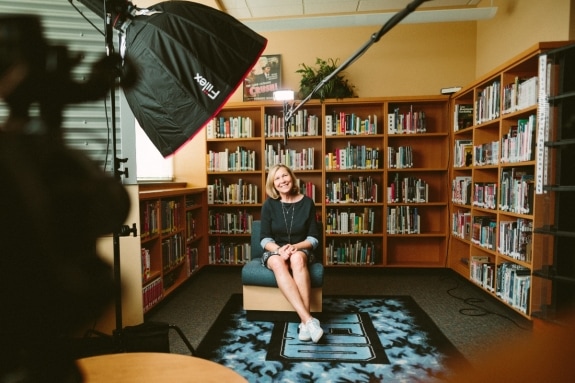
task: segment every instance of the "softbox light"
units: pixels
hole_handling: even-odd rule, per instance
[[[140,79],[136,85],[125,91],[127,101],[138,122],[152,142],[163,156],[169,156],[195,135],[221,108],[247,75],[265,48],[267,40],[228,14],[201,4],[185,1],[166,1],[147,8],[150,12],[146,15],[137,14],[125,30],[126,53],[139,69]]]

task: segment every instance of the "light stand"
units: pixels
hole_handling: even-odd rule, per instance
[[[113,334],[117,344],[122,345],[123,320],[122,291],[120,236],[127,236],[131,234],[135,237],[137,236],[137,228],[135,222],[132,227],[124,225],[113,233],[113,267],[115,286],[115,329]],[[112,129],[112,150],[113,176],[119,183],[123,175],[128,176],[128,171],[127,167],[124,171],[120,171],[120,165],[127,162],[127,158],[120,159],[117,155],[116,130],[116,104],[115,81],[119,76],[119,72],[117,75],[112,77],[112,83],[110,87]],[[115,50],[112,37],[113,37],[112,13],[107,10],[108,1],[105,1],[104,5],[106,25],[105,24],[105,31],[106,52],[109,57],[114,54]],[[122,11],[128,12],[128,8]],[[129,3],[125,2],[126,8]]]
[[[138,81],[131,87],[124,88],[124,95],[129,106],[139,124],[162,155],[169,156],[194,136],[220,109],[245,78],[265,47],[267,40],[254,32],[229,15],[208,6],[186,1],[164,1],[148,8],[137,8],[128,0],[77,0],[105,20],[105,34],[106,50],[109,55],[114,53],[114,45],[111,38],[115,29],[120,31],[120,48],[122,59],[138,63]],[[113,234],[114,260],[114,277],[116,281],[116,327],[113,337],[122,348],[128,349],[129,338],[145,328],[132,329],[143,325],[123,327],[119,237],[132,233],[137,236],[135,224],[133,228],[123,227]],[[112,106],[114,177],[119,180],[122,174],[118,167],[127,160],[116,158],[115,98],[112,86]],[[176,326],[165,324],[164,328],[175,329],[193,354],[194,350]]]
[[[422,3],[431,0],[414,0],[403,9],[386,22],[379,31],[371,35],[370,39],[358,50],[332,72],[320,81],[310,93],[296,106],[292,105],[287,111],[287,104],[285,101],[283,113],[284,117],[284,146],[287,146],[288,139],[289,135],[288,130],[289,124],[291,119],[298,110],[311,99],[314,94],[339,73],[347,68],[364,54],[372,45],[380,40],[382,36],[394,27],[411,13],[417,9]]]

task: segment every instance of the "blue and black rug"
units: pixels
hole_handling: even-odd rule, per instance
[[[197,350],[198,355],[233,369],[252,383],[275,382],[330,382],[335,383],[366,382],[437,382],[449,380],[453,366],[465,363],[463,357],[429,317],[410,296],[324,296],[322,313],[318,316],[325,334],[318,344],[299,341],[297,337],[297,323],[247,321],[240,293],[232,296]]]

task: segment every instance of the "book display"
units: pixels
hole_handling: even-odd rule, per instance
[[[201,266],[207,263],[207,238],[205,224],[207,220],[206,199],[206,188],[184,188],[156,189],[146,186],[140,186],[139,198],[140,202],[140,227],[143,303],[144,312],[148,311],[185,281]]]
[[[479,285],[526,317],[531,317],[537,300],[533,291],[533,275],[540,266],[542,257],[546,257],[545,241],[535,236],[533,232],[549,209],[546,195],[536,193],[536,179],[541,176],[541,170],[536,161],[536,151],[537,121],[542,110],[538,103],[538,91],[541,80],[539,69],[539,55],[547,50],[558,47],[562,43],[540,43],[456,93],[452,96],[453,118],[451,181],[451,240],[449,244],[449,267]],[[470,105],[473,109],[471,119],[469,109]]]
[[[262,204],[266,197],[264,186],[268,168],[277,163],[286,164],[294,170],[302,191],[315,201],[318,219],[324,223],[323,244],[323,263],[328,266],[417,267],[444,267],[447,255],[448,217],[448,186],[449,104],[447,96],[379,98],[357,98],[337,100],[309,101],[288,124],[288,144],[284,146],[284,127],[281,103],[270,101],[262,102],[228,103],[208,126],[206,133],[208,214],[209,218],[209,263],[225,265],[240,265],[248,261],[251,227],[251,222],[259,217]],[[216,135],[233,120],[250,120],[251,136]],[[241,157],[254,161],[244,169],[241,165]],[[211,166],[218,159],[219,167]]]

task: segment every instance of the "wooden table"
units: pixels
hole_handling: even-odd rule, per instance
[[[162,353],[120,353],[103,355],[79,359],[77,363],[84,376],[84,383],[193,383],[247,383],[247,380],[232,370],[216,363],[200,358],[178,354]]]

